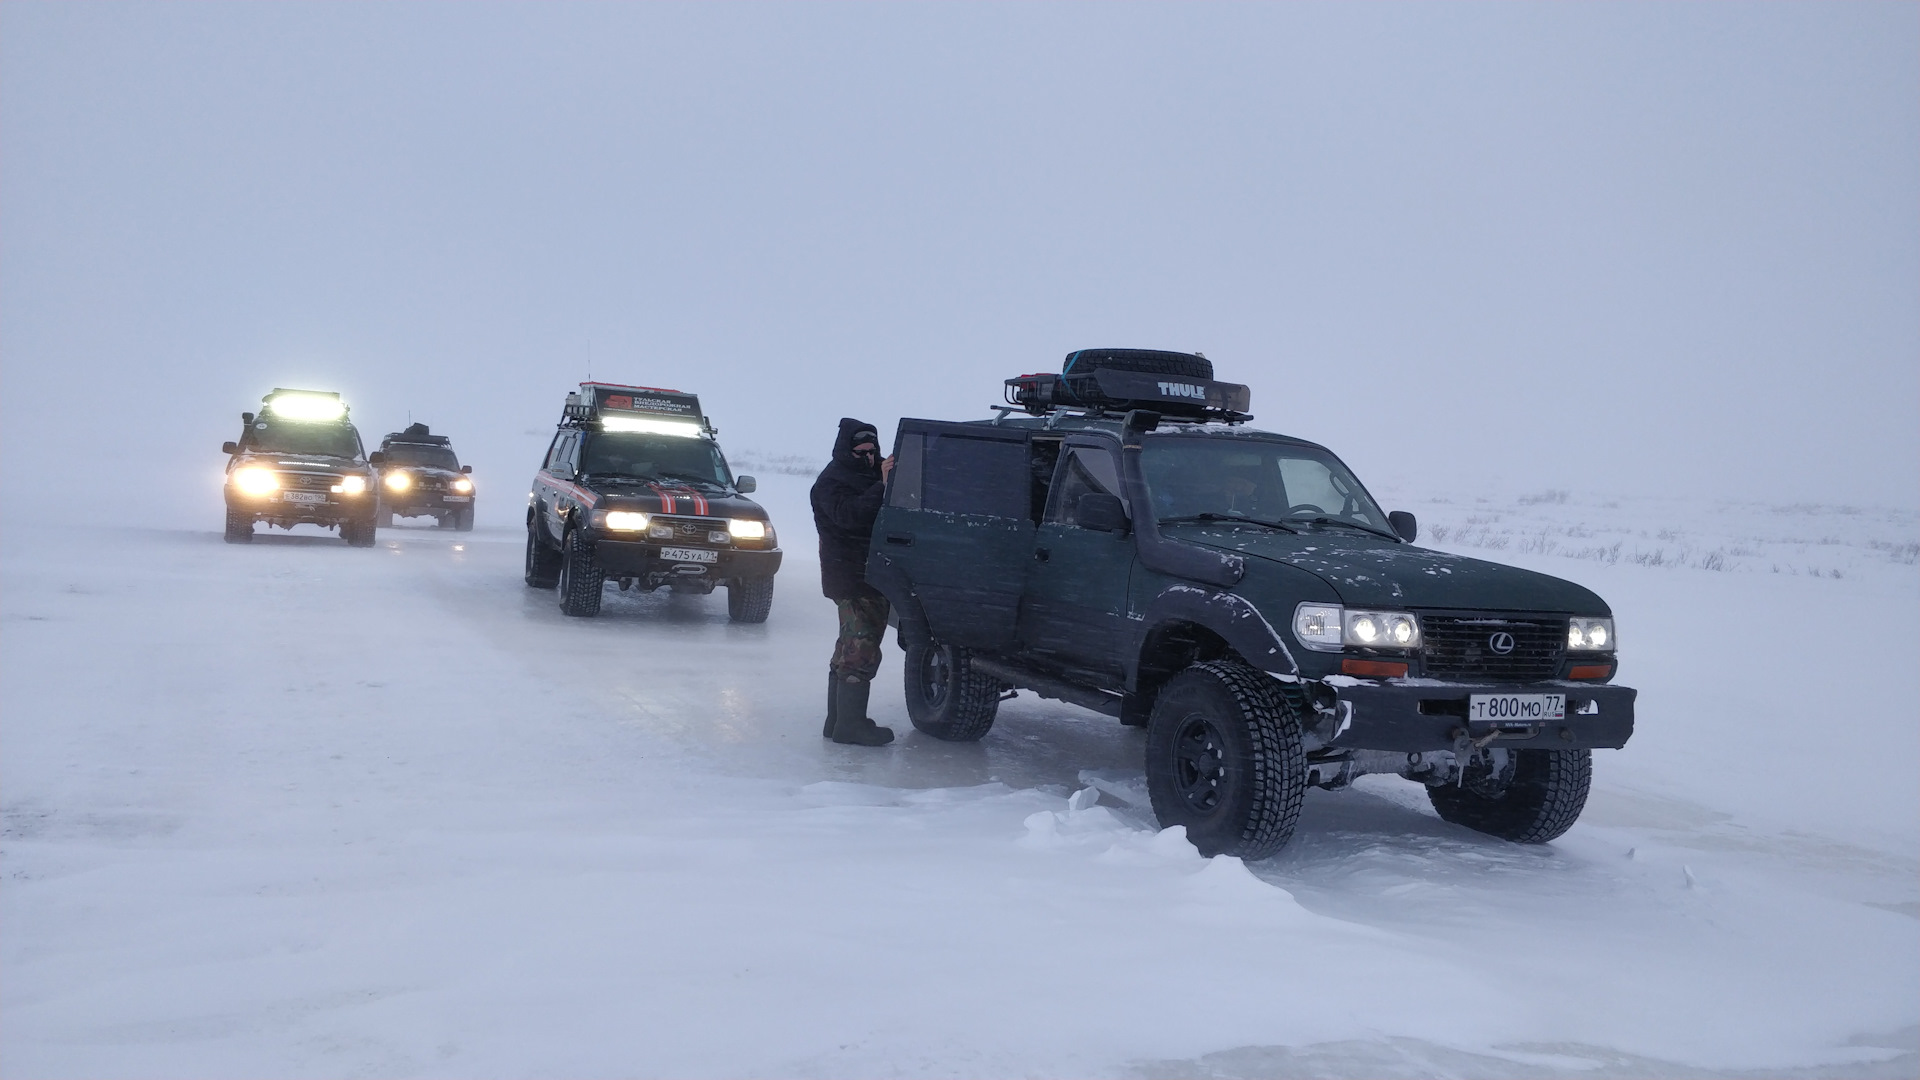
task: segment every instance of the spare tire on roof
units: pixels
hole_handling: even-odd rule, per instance
[[[1210,380],[1214,377],[1212,362],[1202,355],[1160,350],[1136,349],[1087,349],[1068,354],[1062,369],[1062,374],[1069,377],[1088,376],[1100,369],[1120,370]]]

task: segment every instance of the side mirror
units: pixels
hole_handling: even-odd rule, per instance
[[[241,416],[244,425],[251,425],[255,419],[255,413],[242,411]]]
[[[1075,507],[1076,522],[1080,527],[1107,532],[1124,532],[1128,524],[1123,505],[1118,497],[1109,493],[1091,492],[1080,495]]]
[[[236,442],[232,441],[227,441],[222,444],[222,452],[230,456],[238,453],[238,447]]]
[[[472,465],[462,465],[460,471],[464,474],[472,474]]]
[[[386,454],[381,451],[375,451],[368,454],[367,460],[371,465],[378,466],[383,465],[386,460]]]
[[[1394,532],[1406,542],[1411,543],[1417,539],[1418,532],[1416,519],[1414,514],[1404,511],[1394,511],[1388,514],[1389,523]]]
[[[737,491],[742,494],[750,494],[757,490],[757,482],[755,478],[749,475],[742,475],[735,478],[735,486]]]

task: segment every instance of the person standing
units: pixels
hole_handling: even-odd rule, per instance
[[[828,710],[822,734],[837,743],[878,746],[892,742],[893,730],[877,725],[867,714],[871,680],[879,669],[889,608],[886,598],[865,581],[864,568],[874,523],[881,506],[892,458],[880,459],[877,432],[871,424],[842,417],[830,461],[811,488],[810,497],[818,536],[823,593],[837,605],[839,634],[830,663]]]

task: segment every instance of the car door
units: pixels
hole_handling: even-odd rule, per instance
[[[1060,457],[1030,562],[1018,633],[1023,648],[1054,660],[1063,666],[1115,675],[1125,672],[1121,648],[1134,550],[1130,530],[1106,531],[1083,526],[1078,519],[1079,499],[1088,494],[1122,495],[1119,480],[1117,446],[1105,440],[1077,435],[1069,439]]]
[[[876,521],[873,553],[904,569],[936,641],[1001,653],[1013,647],[1020,598],[1033,548],[1034,526],[1031,516],[1028,435],[1024,429],[904,419],[898,431],[887,502]]]
[[[572,481],[576,473],[577,432],[562,432],[550,448],[549,456],[540,476],[539,511],[545,529],[550,540],[557,544],[564,535],[565,517],[571,502]]]

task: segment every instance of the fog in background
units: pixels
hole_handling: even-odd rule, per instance
[[[123,518],[218,527],[220,445],[274,385],[341,390],[369,442],[413,417],[453,436],[480,480],[482,521],[509,525],[569,386],[586,375],[698,391],[732,452],[824,456],[839,415],[983,417],[1009,374],[1055,369],[1072,348],[1119,345],[1206,351],[1224,378],[1251,383],[1259,425],[1330,443],[1377,491],[1576,490],[1913,506],[1920,490],[1920,5],[991,5],[939,6],[38,5],[0,5],[0,470],[9,515],[112,501]]]

